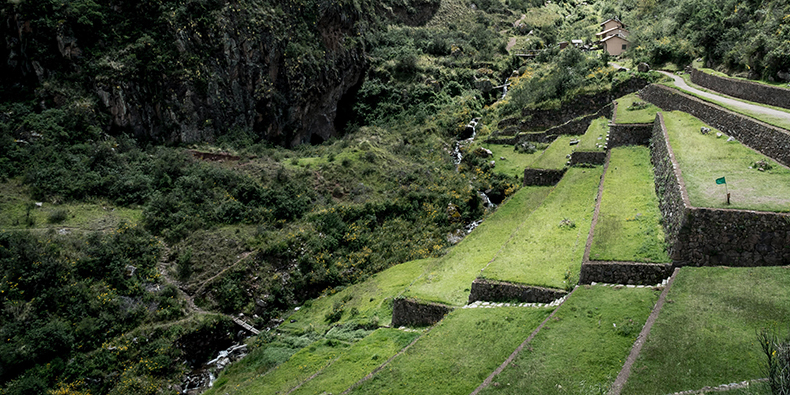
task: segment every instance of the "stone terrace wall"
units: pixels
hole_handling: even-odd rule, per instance
[[[659,207],[662,214],[669,256],[673,261],[680,258],[682,252],[677,249],[679,245],[678,240],[680,232],[686,221],[686,198],[681,187],[681,179],[679,169],[677,169],[673,159],[674,155],[669,145],[666,130],[663,119],[663,114],[658,113],[653,126],[653,135],[650,146],[651,150],[651,161],[654,167],[656,193],[659,200]]]
[[[790,167],[790,132],[752,119],[719,107],[673,89],[660,85],[652,84],[643,89],[640,95],[643,99],[648,101],[667,111],[679,110],[690,114],[700,119],[704,122],[734,137],[748,146]]]
[[[648,146],[650,142],[653,132],[653,124],[609,124],[610,128],[607,147],[611,149],[616,147],[632,145],[639,145]]]
[[[583,264],[581,269],[579,282],[582,284],[589,284],[593,282],[598,282],[618,284],[653,285],[662,283],[663,280],[671,276],[673,269],[671,264],[640,263],[630,262],[613,262],[591,261]]]
[[[696,69],[692,69],[691,74],[691,81],[696,84],[715,91],[731,96],[754,102],[790,109],[790,89],[780,88],[754,82],[717,76],[702,72]]]
[[[570,161],[570,165],[573,166],[579,164],[602,165],[606,162],[606,152],[600,151],[573,151]]]
[[[648,85],[648,81],[638,77],[633,77],[627,81],[613,88],[612,90],[590,95],[583,95],[577,96],[570,100],[562,103],[559,109],[545,110],[533,110],[525,109],[521,112],[523,117],[529,117],[528,121],[519,123],[522,129],[536,129],[545,128],[564,123],[581,116],[595,112],[607,103],[611,103],[613,99],[624,95],[638,91]]]
[[[469,298],[468,303],[472,303],[476,301],[503,302],[508,302],[515,301],[527,303],[550,303],[564,296],[568,293],[561,290],[546,288],[521,285],[494,281],[478,278],[472,283],[471,292]]]
[[[682,176],[668,140],[662,114],[658,113],[656,119],[651,147],[652,162],[655,169],[655,183],[669,248],[669,254],[676,266],[708,266],[719,265],[751,267],[755,266],[786,265],[790,264],[790,214],[736,210],[701,208],[692,207],[689,202]]]
[[[571,120],[561,125],[550,128],[545,133],[549,135],[581,135],[585,134],[590,125],[593,120],[603,116],[611,118],[613,111],[613,105],[610,103],[603,107],[593,114],[588,115],[583,117]]]
[[[527,168],[524,172],[524,177],[523,186],[554,186],[561,180],[566,170],[566,169],[555,170],[549,169],[535,169]]]
[[[441,304],[420,302],[412,299],[406,299],[401,298],[393,300],[392,327],[409,326],[430,326],[441,320],[444,316],[452,310],[450,307]]]
[[[790,214],[783,214],[737,210],[693,208],[689,211],[687,221],[680,233],[677,249],[680,263],[697,266],[712,266],[716,265],[735,266],[767,266],[790,265]]]

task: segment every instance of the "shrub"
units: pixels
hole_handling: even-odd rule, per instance
[[[47,220],[49,224],[55,224],[60,223],[66,220],[68,216],[68,210],[64,209],[57,209],[49,213]]]
[[[762,329],[758,335],[758,339],[761,345],[762,350],[766,357],[764,366],[767,371],[769,384],[773,395],[790,395],[790,337],[781,340],[778,334],[773,331]]]

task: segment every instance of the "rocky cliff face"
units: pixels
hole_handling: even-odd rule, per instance
[[[279,1],[255,0],[244,2],[196,1],[168,2],[156,7],[153,2],[93,1],[82,0],[56,8],[40,7],[27,1],[2,6],[3,34],[6,45],[0,49],[3,94],[8,97],[34,92],[41,107],[68,106],[80,101],[102,115],[102,127],[109,133],[131,133],[140,138],[158,141],[187,143],[214,139],[223,134],[240,132],[285,146],[320,142],[336,134],[335,121],[339,104],[346,94],[361,83],[366,65],[364,43],[360,37],[368,25],[364,5],[358,8],[335,1]],[[74,3],[93,4],[82,16]]]

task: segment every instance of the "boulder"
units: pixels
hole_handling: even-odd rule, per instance
[[[483,158],[487,158],[493,156],[493,152],[483,147],[478,147],[474,152],[475,155]]]
[[[638,64],[637,68],[638,72],[646,72],[650,71],[650,66],[646,63],[642,62]]]

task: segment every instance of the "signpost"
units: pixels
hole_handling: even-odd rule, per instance
[[[730,194],[728,191],[727,185],[725,177],[722,177],[715,180],[716,184],[719,185],[724,184],[725,186],[726,195],[727,199],[727,203],[729,206],[730,202]]]

